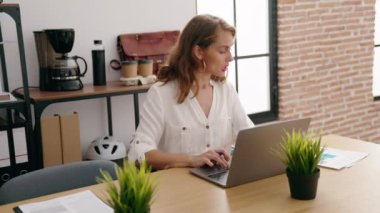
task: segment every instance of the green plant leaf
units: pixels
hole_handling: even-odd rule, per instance
[[[293,129],[290,133],[285,131],[285,135],[282,139],[282,141],[278,150],[272,150],[272,152],[279,160],[285,164],[290,171],[296,174],[310,174],[314,173],[318,171],[318,164],[321,158],[324,148],[325,147],[321,147],[321,134],[314,134],[314,132],[307,133],[299,131]]]
[[[153,196],[155,191],[156,186],[155,179],[150,176],[151,172],[151,168],[147,165],[145,161],[141,163],[139,168],[133,163],[129,163],[126,161],[124,161],[123,166],[115,168],[116,174],[118,180],[118,184],[115,184],[110,174],[104,171],[101,171],[102,179],[98,179],[98,182],[107,184],[107,188],[106,191],[108,195],[107,200],[109,204],[114,210],[115,213],[144,213],[149,212],[150,206],[153,200]]]

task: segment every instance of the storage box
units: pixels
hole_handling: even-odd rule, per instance
[[[20,127],[18,128],[13,128],[11,133],[13,137],[16,164],[22,163],[28,161],[28,156],[27,149],[25,128],[24,127]],[[8,166],[10,166],[10,153],[8,141],[8,134],[6,130],[0,130],[0,168]]]
[[[81,161],[82,159],[80,143],[80,138],[79,115],[76,113],[69,115],[55,115],[49,117],[41,118],[41,134],[42,138],[43,158],[43,163],[44,167],[47,167],[67,163]]]

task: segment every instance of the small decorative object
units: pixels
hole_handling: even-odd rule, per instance
[[[140,165],[139,168],[133,163],[129,163],[125,160],[122,167],[115,168],[119,184],[115,183],[108,172],[101,171],[103,178],[98,181],[101,183],[106,183],[108,196],[107,201],[109,205],[113,208],[115,213],[146,213],[150,212],[150,207],[155,189],[154,179],[150,176],[151,172],[151,169],[144,160]]]
[[[315,135],[313,132],[309,133],[293,130],[291,133],[287,132],[280,146],[280,150],[275,151],[274,154],[287,166],[286,171],[289,183],[290,190],[292,198],[303,200],[307,200],[314,199],[316,196],[318,181],[320,174],[320,169],[318,168],[318,164],[321,159],[322,154],[325,148],[321,146],[321,135]]]

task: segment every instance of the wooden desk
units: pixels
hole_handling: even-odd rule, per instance
[[[321,168],[321,175],[318,188],[317,196],[315,200],[305,201],[291,199],[286,176],[285,174],[261,180],[228,189],[224,189],[196,177],[190,174],[187,169],[171,169],[154,173],[159,183],[156,197],[151,209],[151,213],[189,212],[189,213],[200,212],[272,212],[378,212],[380,208],[380,145],[333,135],[323,136],[323,143],[327,143],[329,146],[350,150],[355,150],[369,153],[369,156],[352,167],[338,171]],[[85,189],[90,189],[96,194],[104,199],[104,185],[99,185],[101,184],[46,196],[1,206],[0,207],[0,212],[4,213],[8,212],[12,212],[12,208],[23,203],[26,203],[45,200]]]
[[[40,124],[40,119],[44,109],[51,104],[65,102],[99,98],[106,98],[107,104],[107,111],[109,135],[113,136],[112,125],[111,96],[127,95],[132,94],[134,99],[135,125],[137,127],[139,120],[139,104],[138,97],[139,93],[147,92],[151,85],[152,84],[137,86],[124,86],[121,81],[110,81],[104,86],[95,86],[92,84],[84,84],[84,88],[82,90],[72,91],[42,91],[38,88],[30,88],[29,91],[30,100],[34,107],[33,111],[35,119],[35,123],[33,131],[33,141],[35,145],[33,150],[28,151],[29,155],[32,155],[33,164],[35,169],[42,168],[43,164],[42,155],[41,133]],[[16,91],[16,96],[23,98],[24,97],[23,90],[20,89]]]

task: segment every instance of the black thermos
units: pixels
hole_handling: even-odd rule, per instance
[[[105,52],[104,47],[101,40],[94,40],[94,48],[92,51],[93,72],[93,84],[96,85],[106,85],[105,63]]]

